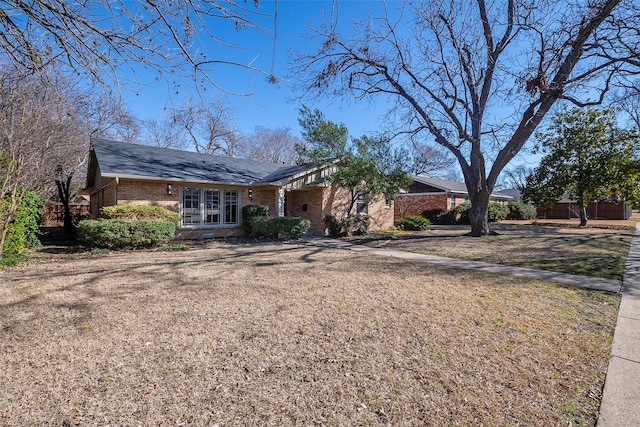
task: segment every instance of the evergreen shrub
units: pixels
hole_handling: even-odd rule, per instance
[[[264,237],[271,238],[276,238],[283,236],[289,239],[298,239],[310,229],[310,220],[300,217],[273,217],[255,216],[251,221],[251,236],[258,238]]]
[[[91,247],[114,249],[131,249],[146,248],[169,242],[175,237],[176,223],[171,221],[149,220],[98,219],[100,220],[84,220],[79,223],[78,234],[81,240]]]
[[[509,213],[509,209],[507,205],[496,202],[490,202],[488,210],[488,222],[497,222],[506,219]]]
[[[508,204],[509,212],[506,219],[517,220],[531,220],[536,218],[537,214],[535,206],[531,204],[520,201],[510,202]]]
[[[329,236],[335,238],[343,237],[347,234],[344,226],[335,216],[331,215],[326,215],[324,218],[324,222]]]
[[[394,221],[394,226],[399,229],[409,231],[418,231],[427,230],[430,228],[431,224],[430,220],[421,216],[413,215],[408,215],[404,217]]]
[[[267,205],[254,204],[251,204],[243,206],[242,211],[242,218],[243,226],[247,233],[252,234],[252,223],[254,218],[264,218],[268,217],[269,213],[269,209]]]
[[[102,218],[107,219],[134,220],[152,220],[173,222],[175,224],[179,223],[180,217],[178,213],[159,206],[123,204],[122,205],[112,206],[106,206],[102,208]]]
[[[17,207],[16,211],[8,227],[0,261],[1,265],[15,265],[24,259],[24,250],[29,247],[36,247],[41,245],[38,235],[40,221],[43,204],[41,199],[38,194],[32,191],[25,191],[23,195],[23,199]],[[0,200],[0,214],[8,209],[9,200]]]

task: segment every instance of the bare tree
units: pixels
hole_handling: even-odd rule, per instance
[[[640,87],[637,86],[640,82],[636,82],[635,86],[626,90],[623,95],[619,97],[618,102],[621,110],[626,116],[628,125],[640,129]]]
[[[290,165],[294,164],[297,158],[297,154],[295,148],[297,144],[305,144],[301,139],[292,135],[290,127],[272,128],[257,126],[252,134],[243,136],[243,146],[246,157],[256,160],[273,163],[277,163]]]
[[[68,88],[51,85],[51,80],[35,77],[27,79],[17,77],[6,69],[0,69],[0,152],[3,159],[0,177],[1,193],[6,203],[0,211],[0,253],[3,247],[9,225],[24,195],[24,190],[37,191],[40,195],[51,194],[53,183],[51,178],[56,176],[56,170],[71,169],[82,162],[87,145],[86,122],[79,120],[82,113],[70,99]]]
[[[504,170],[503,174],[496,184],[496,188],[501,189],[518,189],[521,193],[527,185],[527,177],[533,173],[533,169],[522,164],[520,164]]]
[[[182,125],[171,118],[167,119],[159,120],[152,118],[141,122],[143,133],[142,137],[145,143],[155,146],[165,148],[185,149],[189,145],[189,141],[184,137]]]
[[[613,86],[627,82],[639,72],[639,52],[640,4],[634,0],[576,0],[571,2],[515,0],[501,0],[496,2],[451,0],[446,2],[406,1],[397,9],[381,7],[378,15],[354,23],[353,33],[345,37],[337,33],[335,22],[315,31],[320,44],[316,52],[301,56],[294,72],[303,78],[301,83],[306,95],[324,95],[328,93],[364,99],[387,97],[396,101],[395,115],[404,119],[400,132],[412,135],[427,133],[439,144],[451,152],[460,165],[472,204],[470,215],[471,235],[478,236],[489,233],[488,212],[489,197],[503,168],[516,156],[553,106],[560,100],[580,106],[601,104]]]
[[[208,103],[203,100],[198,100],[191,98],[180,107],[172,110],[170,117],[181,129],[184,136],[198,153],[222,155],[232,157],[239,155],[240,147],[239,131],[235,127],[235,111],[221,99],[213,103]]]
[[[447,173],[455,165],[455,160],[444,151],[424,142],[417,142],[413,141],[410,150],[411,155],[410,168],[410,173],[416,175],[422,175],[434,177],[439,177]]]
[[[6,233],[6,227],[12,219],[24,190],[36,191],[45,201],[56,192],[64,208],[64,223],[66,233],[73,234],[73,228],[69,202],[82,185],[91,136],[114,137],[135,133],[135,120],[121,105],[111,91],[104,91],[102,86],[88,87],[61,77],[60,73],[38,73],[31,76],[18,76],[7,68],[0,68],[0,155],[3,159],[0,178],[3,196],[8,195],[8,209],[3,210],[0,233]]]
[[[128,142],[132,142],[136,140],[140,132],[140,126],[135,116],[126,108],[126,104],[121,95],[108,88],[95,85],[91,89],[81,91],[75,90],[72,92],[79,95],[74,101],[78,106],[82,106],[87,123],[89,127],[88,131],[91,138],[104,138]]]
[[[269,16],[258,11],[259,0],[248,1],[192,0],[162,1],[94,0],[90,1],[46,0],[0,0],[0,51],[5,61],[21,72],[32,72],[44,69],[68,70],[81,75],[87,75],[100,82],[114,81],[120,84],[121,66],[128,67],[135,77],[136,67],[140,65],[179,85],[179,77],[188,77],[195,83],[207,82],[217,87],[213,71],[226,66],[241,67],[268,74],[252,66],[250,61],[243,63],[235,62],[221,52],[239,47],[231,41],[220,37],[220,33],[214,30],[228,24],[236,29],[255,28],[266,37],[273,38],[273,32],[257,24]],[[209,43],[215,43],[216,49],[206,48]],[[216,52],[212,57],[208,52]]]

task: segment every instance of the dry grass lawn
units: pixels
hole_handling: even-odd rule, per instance
[[[102,255],[57,255],[0,272],[0,426],[53,425],[57,426],[92,425],[392,425],[396,426],[439,425],[594,425],[608,361],[619,298],[613,295],[558,286],[546,282],[481,273],[474,273],[312,246],[277,244],[236,245],[213,241],[204,247],[182,252],[125,252]]]
[[[628,228],[582,228],[504,222],[491,225],[492,230],[496,231],[498,235],[475,238],[464,237],[469,231],[469,226],[434,226],[432,230],[409,233],[386,233],[350,238],[356,243],[379,247],[385,247],[412,252],[496,263],[506,265],[524,267],[597,277],[621,280],[635,224]]]

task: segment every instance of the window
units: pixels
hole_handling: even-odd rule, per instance
[[[456,199],[455,195],[451,195],[451,209],[455,208],[456,206]]]
[[[220,221],[220,209],[219,190],[213,189],[205,189],[204,193],[205,211],[204,224],[218,224]]]
[[[367,204],[366,195],[362,193],[358,193],[357,197],[356,198],[356,213],[359,214],[366,214],[368,213],[368,209]]]
[[[237,190],[222,190],[210,188],[187,187],[183,187],[181,201],[182,201],[181,214],[182,225],[191,225],[195,226],[200,225],[231,225],[238,224],[239,214],[238,216],[239,204],[239,194]]]
[[[200,223],[200,190],[197,188],[188,187],[183,189],[182,198],[183,205],[182,210],[182,223],[185,225],[192,225]]]
[[[225,191],[225,207],[224,224],[236,224],[238,221],[238,191]]]

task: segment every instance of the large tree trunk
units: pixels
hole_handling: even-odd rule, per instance
[[[586,210],[587,204],[582,196],[578,196],[578,203],[580,219],[580,227],[587,227],[587,215]]]
[[[471,205],[469,216],[471,231],[468,235],[474,237],[480,237],[490,234],[488,215],[489,200],[493,184],[487,181],[484,170],[485,170],[484,157],[482,153],[479,149],[479,145],[470,153],[471,163],[467,164],[463,157],[459,155],[458,159],[462,169]]]
[[[65,181],[62,181],[62,179],[55,180],[56,185],[58,190],[58,194],[59,198],[63,205],[64,211],[63,221],[64,227],[64,231],[65,235],[70,236],[75,234],[75,230],[69,204],[71,195],[70,191],[70,187],[71,181],[73,174],[68,174]]]
[[[488,217],[489,193],[484,191],[471,194],[470,192],[471,209],[469,213],[469,217],[471,228],[469,236],[476,237],[486,236],[490,233]]]

